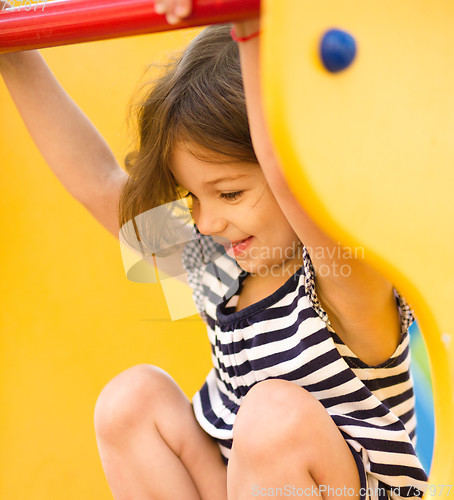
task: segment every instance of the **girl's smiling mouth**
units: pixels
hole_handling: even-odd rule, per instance
[[[242,255],[250,244],[252,240],[254,237],[253,236],[249,236],[249,237],[239,241],[233,242],[226,248],[227,252],[227,254],[233,257],[240,255]]]

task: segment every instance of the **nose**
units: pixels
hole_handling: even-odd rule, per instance
[[[201,234],[208,235],[219,235],[224,231],[227,225],[226,219],[214,207],[202,204],[199,202],[194,204],[192,212],[194,221]]]

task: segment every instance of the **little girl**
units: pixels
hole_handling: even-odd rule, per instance
[[[244,499],[258,496],[396,498],[420,497],[428,479],[414,451],[416,419],[410,370],[408,327],[413,319],[409,308],[390,283],[358,257],[346,252],[309,218],[294,198],[283,177],[267,133],[260,101],[259,70],[259,20],[235,24],[231,37],[230,26],[211,26],[202,32],[150,92],[140,111],[140,148],[124,174],[103,140],[55,81],[37,52],[10,54],[0,58],[3,77],[36,143],[62,183],[114,234],[118,236],[117,206],[120,202],[120,225],[149,210],[187,196],[190,200],[195,236],[184,248],[183,259],[198,310],[207,325],[214,367],[191,404],[171,378],[159,368],[146,365],[135,366],[118,375],[104,387],[95,408],[95,427],[102,464],[115,499],[162,499],[207,500]],[[160,0],[155,6],[172,24],[190,13],[190,3]],[[27,92],[25,81],[45,81],[46,92],[37,104]],[[51,144],[41,125],[42,113],[60,126]]]

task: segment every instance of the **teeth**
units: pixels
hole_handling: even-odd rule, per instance
[[[236,243],[232,243],[233,248],[235,246],[236,246],[241,243],[245,241],[247,238],[244,240],[242,240]]]

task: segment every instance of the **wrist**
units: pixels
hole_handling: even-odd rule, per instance
[[[247,38],[254,35],[260,31],[260,19],[259,18],[235,23],[234,25],[234,32],[238,38]]]
[[[231,39],[238,43],[243,43],[253,39],[259,36],[261,32],[259,31],[253,32],[252,34],[245,36],[242,37],[237,35],[236,31],[234,26],[232,26],[230,33]]]

